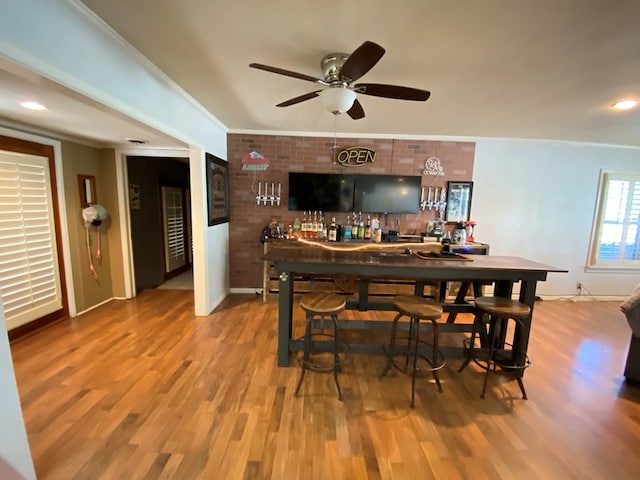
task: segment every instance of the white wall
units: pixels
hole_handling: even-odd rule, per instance
[[[478,140],[477,144],[473,178],[474,184],[471,216],[478,224],[474,232],[476,240],[490,244],[493,255],[515,255],[569,270],[568,274],[549,274],[547,281],[539,284],[538,293],[542,296],[571,296],[577,293],[575,286],[578,280],[595,296],[627,297],[640,279],[639,273],[586,273],[585,269],[595,208],[600,169],[640,173],[640,149],[619,147],[537,141]]]
[[[195,102],[190,99],[158,70],[75,1],[59,0],[0,0],[0,55],[37,73],[181,140],[190,146],[193,228],[195,303],[196,315],[206,315],[228,294],[228,223],[208,228],[206,221],[206,203],[205,151],[226,159],[226,128]],[[0,329],[0,408],[2,423],[0,434],[0,455],[28,479],[35,478],[19,403],[5,326]],[[129,245],[122,245],[126,252]]]
[[[0,55],[157,129],[169,134],[190,145],[190,160],[192,191],[195,301],[196,315],[207,315],[229,291],[228,258],[220,255],[220,246],[228,243],[228,223],[208,228],[206,221],[206,184],[204,154],[208,152],[226,160],[226,128],[174,84],[158,69],[109,29],[80,3],[74,0],[0,0]],[[123,245],[126,254],[129,245]]]
[[[32,461],[21,409],[12,361],[2,305],[0,300],[0,422],[2,426],[0,433],[0,474],[6,470],[2,468],[3,461],[7,463],[15,470],[26,479],[35,479],[36,477]]]

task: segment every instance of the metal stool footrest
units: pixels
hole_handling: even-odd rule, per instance
[[[409,349],[395,348],[393,355],[389,352],[389,348],[386,344],[382,346],[385,354],[395,368],[399,371],[408,375],[414,375],[414,370],[410,360],[414,353],[413,349]],[[437,354],[437,358],[433,360],[423,353],[418,352],[417,357],[425,361],[430,367],[422,369],[418,367],[415,371],[415,375],[420,377],[425,376],[432,375],[434,371],[442,369],[446,364],[446,360],[442,351],[438,349]],[[433,345],[427,342],[420,340],[421,344],[429,348],[433,348]],[[401,356],[405,357],[402,365],[397,358]],[[434,360],[437,365],[434,365]]]
[[[339,361],[336,361],[333,349],[333,345],[313,339],[320,337],[330,339],[334,339],[336,335],[328,333],[313,333],[311,342],[312,350],[308,355],[309,359],[305,362],[303,351],[297,356],[297,360],[300,366],[303,366],[311,371],[320,373],[327,372],[332,372],[336,366],[339,370],[345,362],[345,354],[351,350],[348,342],[338,341],[338,345],[342,348],[337,352]],[[322,356],[331,356],[323,363],[320,361]],[[304,341],[306,336],[302,336],[295,341]],[[326,345],[326,348],[322,348],[317,344]]]
[[[432,344],[420,338],[420,322],[421,318],[417,316],[413,317],[403,312],[399,312],[395,317],[388,347],[384,346],[387,358],[387,363],[381,375],[381,379],[386,375],[392,366],[412,377],[411,392],[411,408],[415,408],[415,382],[417,377],[423,377],[430,373],[436,382],[439,392],[443,391],[438,375],[438,370],[442,369],[446,363],[444,355],[438,347],[439,331],[437,321],[432,318],[422,318],[426,322],[432,322]],[[409,316],[409,334],[406,340],[406,346],[400,346],[396,336],[396,332],[399,319],[404,316]],[[427,345],[431,350],[430,354],[426,354],[420,346]],[[404,355],[404,365],[399,364],[396,358],[400,355]],[[419,359],[425,361],[429,366],[425,368],[419,366]]]
[[[502,372],[506,374],[522,371],[530,367],[533,364],[525,353],[525,363],[517,366],[512,358],[512,349],[498,349],[493,352],[493,357],[490,362],[489,356],[490,352],[489,347],[471,347],[471,338],[463,339],[463,344],[465,351],[465,356],[468,356],[477,365],[485,371],[492,366],[491,371],[497,373]],[[503,346],[512,347],[508,342]]]

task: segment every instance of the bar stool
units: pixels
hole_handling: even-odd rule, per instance
[[[400,295],[393,298],[393,304],[398,313],[393,321],[387,354],[388,360],[384,370],[381,374],[381,378],[385,377],[392,365],[402,372],[412,376],[411,408],[415,408],[415,381],[417,376],[422,376],[431,373],[441,393],[442,389],[437,371],[445,365],[446,361],[443,354],[438,348],[438,336],[439,330],[437,320],[441,318],[443,311],[441,303],[418,296]],[[398,322],[404,315],[410,318],[406,352],[403,366],[396,361],[396,337]],[[428,343],[420,339],[420,320],[427,320],[431,322],[433,335],[431,346],[431,356],[428,357],[420,353],[420,345]],[[421,369],[418,364],[419,357],[425,360],[430,367]],[[412,357],[412,364],[410,365],[410,357]]]
[[[346,303],[345,298],[335,293],[325,292],[315,292],[303,295],[300,300],[300,304],[306,314],[306,331],[303,337],[304,343],[304,350],[303,357],[300,361],[301,367],[301,374],[294,395],[297,396],[307,370],[318,372],[328,372],[333,371],[335,381],[339,396],[339,400],[343,400],[342,391],[338,379],[338,373],[341,367],[342,361],[339,355],[339,342],[337,315],[345,309]],[[332,362],[323,364],[313,357],[328,350],[315,349],[313,342],[314,337],[333,337],[333,347],[330,351],[333,355]],[[329,317],[332,321],[333,333],[327,333],[314,331],[314,323],[318,320],[320,316],[321,328],[323,319]]]
[[[510,374],[514,375],[525,400],[527,396],[521,377],[524,369],[528,368],[531,364],[528,356],[524,355],[524,361],[518,361],[513,345],[517,343],[520,333],[524,328],[523,320],[530,314],[531,308],[527,305],[508,298],[494,297],[487,297],[475,298],[476,315],[473,326],[471,338],[463,340],[463,345],[465,349],[465,360],[457,372],[460,372],[472,361],[482,368],[486,370],[481,397],[485,399],[485,395],[489,373]],[[505,339],[509,318],[515,322],[515,329],[513,335],[513,344],[506,343]],[[480,348],[475,347],[476,336],[480,336]],[[487,336],[487,325],[489,332]],[[512,347],[507,349],[503,347]]]

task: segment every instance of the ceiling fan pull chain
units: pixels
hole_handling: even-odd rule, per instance
[[[332,156],[333,158],[333,165],[337,164],[337,119],[338,115],[337,113],[333,113],[334,117],[334,143]]]

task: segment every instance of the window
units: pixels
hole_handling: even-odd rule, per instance
[[[592,237],[589,266],[593,267],[614,268],[635,268],[640,269],[640,174],[630,174],[603,172],[601,176],[598,207]]]
[[[184,233],[183,206],[183,189],[161,186],[162,193],[165,251],[165,272],[171,272],[185,265],[186,265],[185,237]]]

